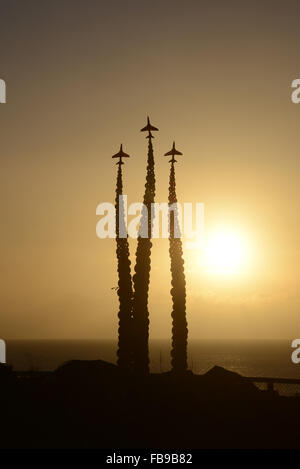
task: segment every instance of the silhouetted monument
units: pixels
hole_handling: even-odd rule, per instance
[[[154,203],[155,191],[154,159],[152,141],[153,136],[151,132],[159,130],[156,127],[152,126],[148,116],[147,125],[140,131],[147,131],[148,147],[147,172],[144,197],[143,201],[144,205],[147,209],[142,212],[141,217],[141,232],[147,227],[147,233],[140,232],[137,242],[136,258],[135,273],[133,277],[134,292],[133,303],[133,314],[135,335],[134,342],[134,361],[135,371],[140,374],[145,374],[149,372],[149,352],[148,348],[149,330],[148,293],[149,289],[151,262],[151,249],[152,245],[151,240],[152,225],[151,220],[151,204]]]
[[[167,156],[172,156],[170,163],[171,163],[169,185],[169,220],[170,226],[169,249],[171,265],[171,285],[172,283],[171,293],[173,305],[172,316],[172,343],[171,358],[172,370],[179,373],[187,370],[187,341],[188,333],[186,315],[186,285],[184,269],[184,265],[181,236],[180,228],[178,218],[175,172],[175,155],[181,155],[183,154],[175,149],[175,141],[171,150],[164,155]]]
[[[118,165],[115,206],[116,210],[116,238],[117,250],[116,248],[118,267],[118,286],[119,308],[118,349],[117,353],[118,359],[117,361],[120,368],[128,370],[132,370],[133,360],[132,348],[133,338],[132,298],[132,292],[131,265],[129,254],[129,249],[125,219],[123,198],[122,165],[124,164],[121,158],[130,157],[124,151],[121,144],[119,152],[111,158],[119,158]]]
[[[113,158],[119,158],[116,192],[116,235],[118,266],[119,326],[118,333],[118,367],[128,370],[133,370],[138,374],[149,374],[149,322],[148,299],[151,266],[152,228],[151,208],[155,197],[155,181],[153,148],[152,141],[152,131],[159,131],[156,127],[152,126],[148,117],[146,126],[140,131],[147,131],[148,147],[147,170],[145,189],[139,234],[137,241],[135,272],[131,280],[131,266],[123,199],[122,167],[123,163],[122,158],[130,156],[123,152],[122,144],[119,151]],[[175,149],[175,141],[171,150],[164,155],[171,155],[171,161],[169,188],[169,249],[171,265],[172,286],[171,293],[173,306],[172,313],[172,343],[171,358],[172,370],[178,374],[187,370],[187,339],[188,333],[186,315],[186,287],[181,236],[178,215],[175,174],[175,155],[183,155]]]

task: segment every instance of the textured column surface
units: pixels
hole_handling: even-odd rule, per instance
[[[187,370],[187,344],[188,332],[186,314],[186,285],[184,269],[184,264],[181,238],[174,235],[180,235],[180,230],[177,209],[170,211],[169,215],[170,219],[170,227],[169,250],[171,265],[171,292],[173,308],[172,311],[172,341],[171,358],[172,370],[179,373]],[[174,162],[171,162],[169,188],[169,207],[173,204],[177,204],[176,187]]]
[[[152,141],[151,135],[149,134],[146,184],[145,185],[145,192],[143,202],[147,209],[148,214],[144,211],[141,218],[141,226],[148,226],[148,235],[146,238],[139,236],[137,242],[136,258],[135,273],[133,277],[134,292],[133,307],[133,313],[135,337],[135,350],[134,359],[136,372],[140,374],[147,374],[149,371],[149,348],[148,344],[149,338],[149,323],[148,296],[150,279],[151,261],[151,246],[152,248],[151,237],[152,226],[151,219],[151,204],[154,203],[155,191],[155,184],[154,161]]]
[[[115,204],[116,210],[116,246],[118,277],[118,286],[119,308],[118,319],[119,317],[117,362],[120,367],[127,370],[132,370],[133,364],[133,330],[132,307],[132,295],[131,262],[130,260],[128,239],[120,237],[120,232],[126,232],[124,213],[124,206],[122,196],[123,191],[122,176],[122,167],[120,162],[118,169]]]

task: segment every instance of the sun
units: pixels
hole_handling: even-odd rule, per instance
[[[245,265],[246,259],[246,249],[245,242],[240,235],[229,230],[225,230],[223,229],[210,235],[204,247],[204,267],[207,272],[220,275],[235,275],[241,272],[241,271]]]
[[[226,228],[217,228],[207,234],[202,242],[191,243],[193,244],[192,249],[197,251],[197,262],[206,274],[216,276],[234,276],[241,275],[246,272],[250,259],[250,251],[249,244],[245,236],[237,230]]]

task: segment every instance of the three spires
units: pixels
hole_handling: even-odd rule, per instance
[[[119,299],[119,318],[118,365],[124,369],[135,372],[141,375],[149,373],[149,322],[148,299],[151,264],[151,250],[152,246],[151,237],[152,231],[151,206],[154,202],[155,194],[155,183],[154,158],[152,140],[154,131],[159,130],[151,124],[148,116],[146,126],[140,130],[147,133],[148,145],[147,170],[143,204],[148,209],[141,213],[141,225],[148,227],[148,237],[138,236],[137,243],[135,272],[132,278],[131,275],[128,239],[119,237],[120,228],[119,223],[123,223],[123,217],[119,214],[124,209],[122,199],[123,190],[122,173],[123,158],[130,157],[123,150],[122,143],[119,151],[111,158],[119,158],[116,194],[116,235],[119,283],[118,293]],[[187,368],[187,328],[185,304],[185,286],[184,265],[181,240],[174,237],[174,223],[178,223],[176,210],[170,213],[170,251],[172,285],[171,294],[173,302],[172,320],[173,318],[171,362],[173,372],[184,372]],[[173,147],[165,156],[172,156],[170,161],[171,165],[169,193],[169,206],[177,202],[175,186],[175,174],[174,169],[175,155],[183,155],[175,147],[175,141]]]

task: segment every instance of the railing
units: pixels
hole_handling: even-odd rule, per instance
[[[291,396],[294,395],[300,396],[300,379],[284,378],[260,377],[247,377],[248,380],[252,382],[256,385],[261,389],[263,389],[265,385],[267,391],[272,392],[276,391],[281,395],[287,395]]]
[[[296,396],[300,397],[300,379],[288,378],[262,377],[243,377],[255,385],[261,390],[265,390],[271,393],[277,392],[279,395],[288,396]],[[53,371],[36,371],[20,371],[15,373],[18,378],[26,379],[30,379],[35,378],[37,379],[45,377],[51,378],[53,375]]]

